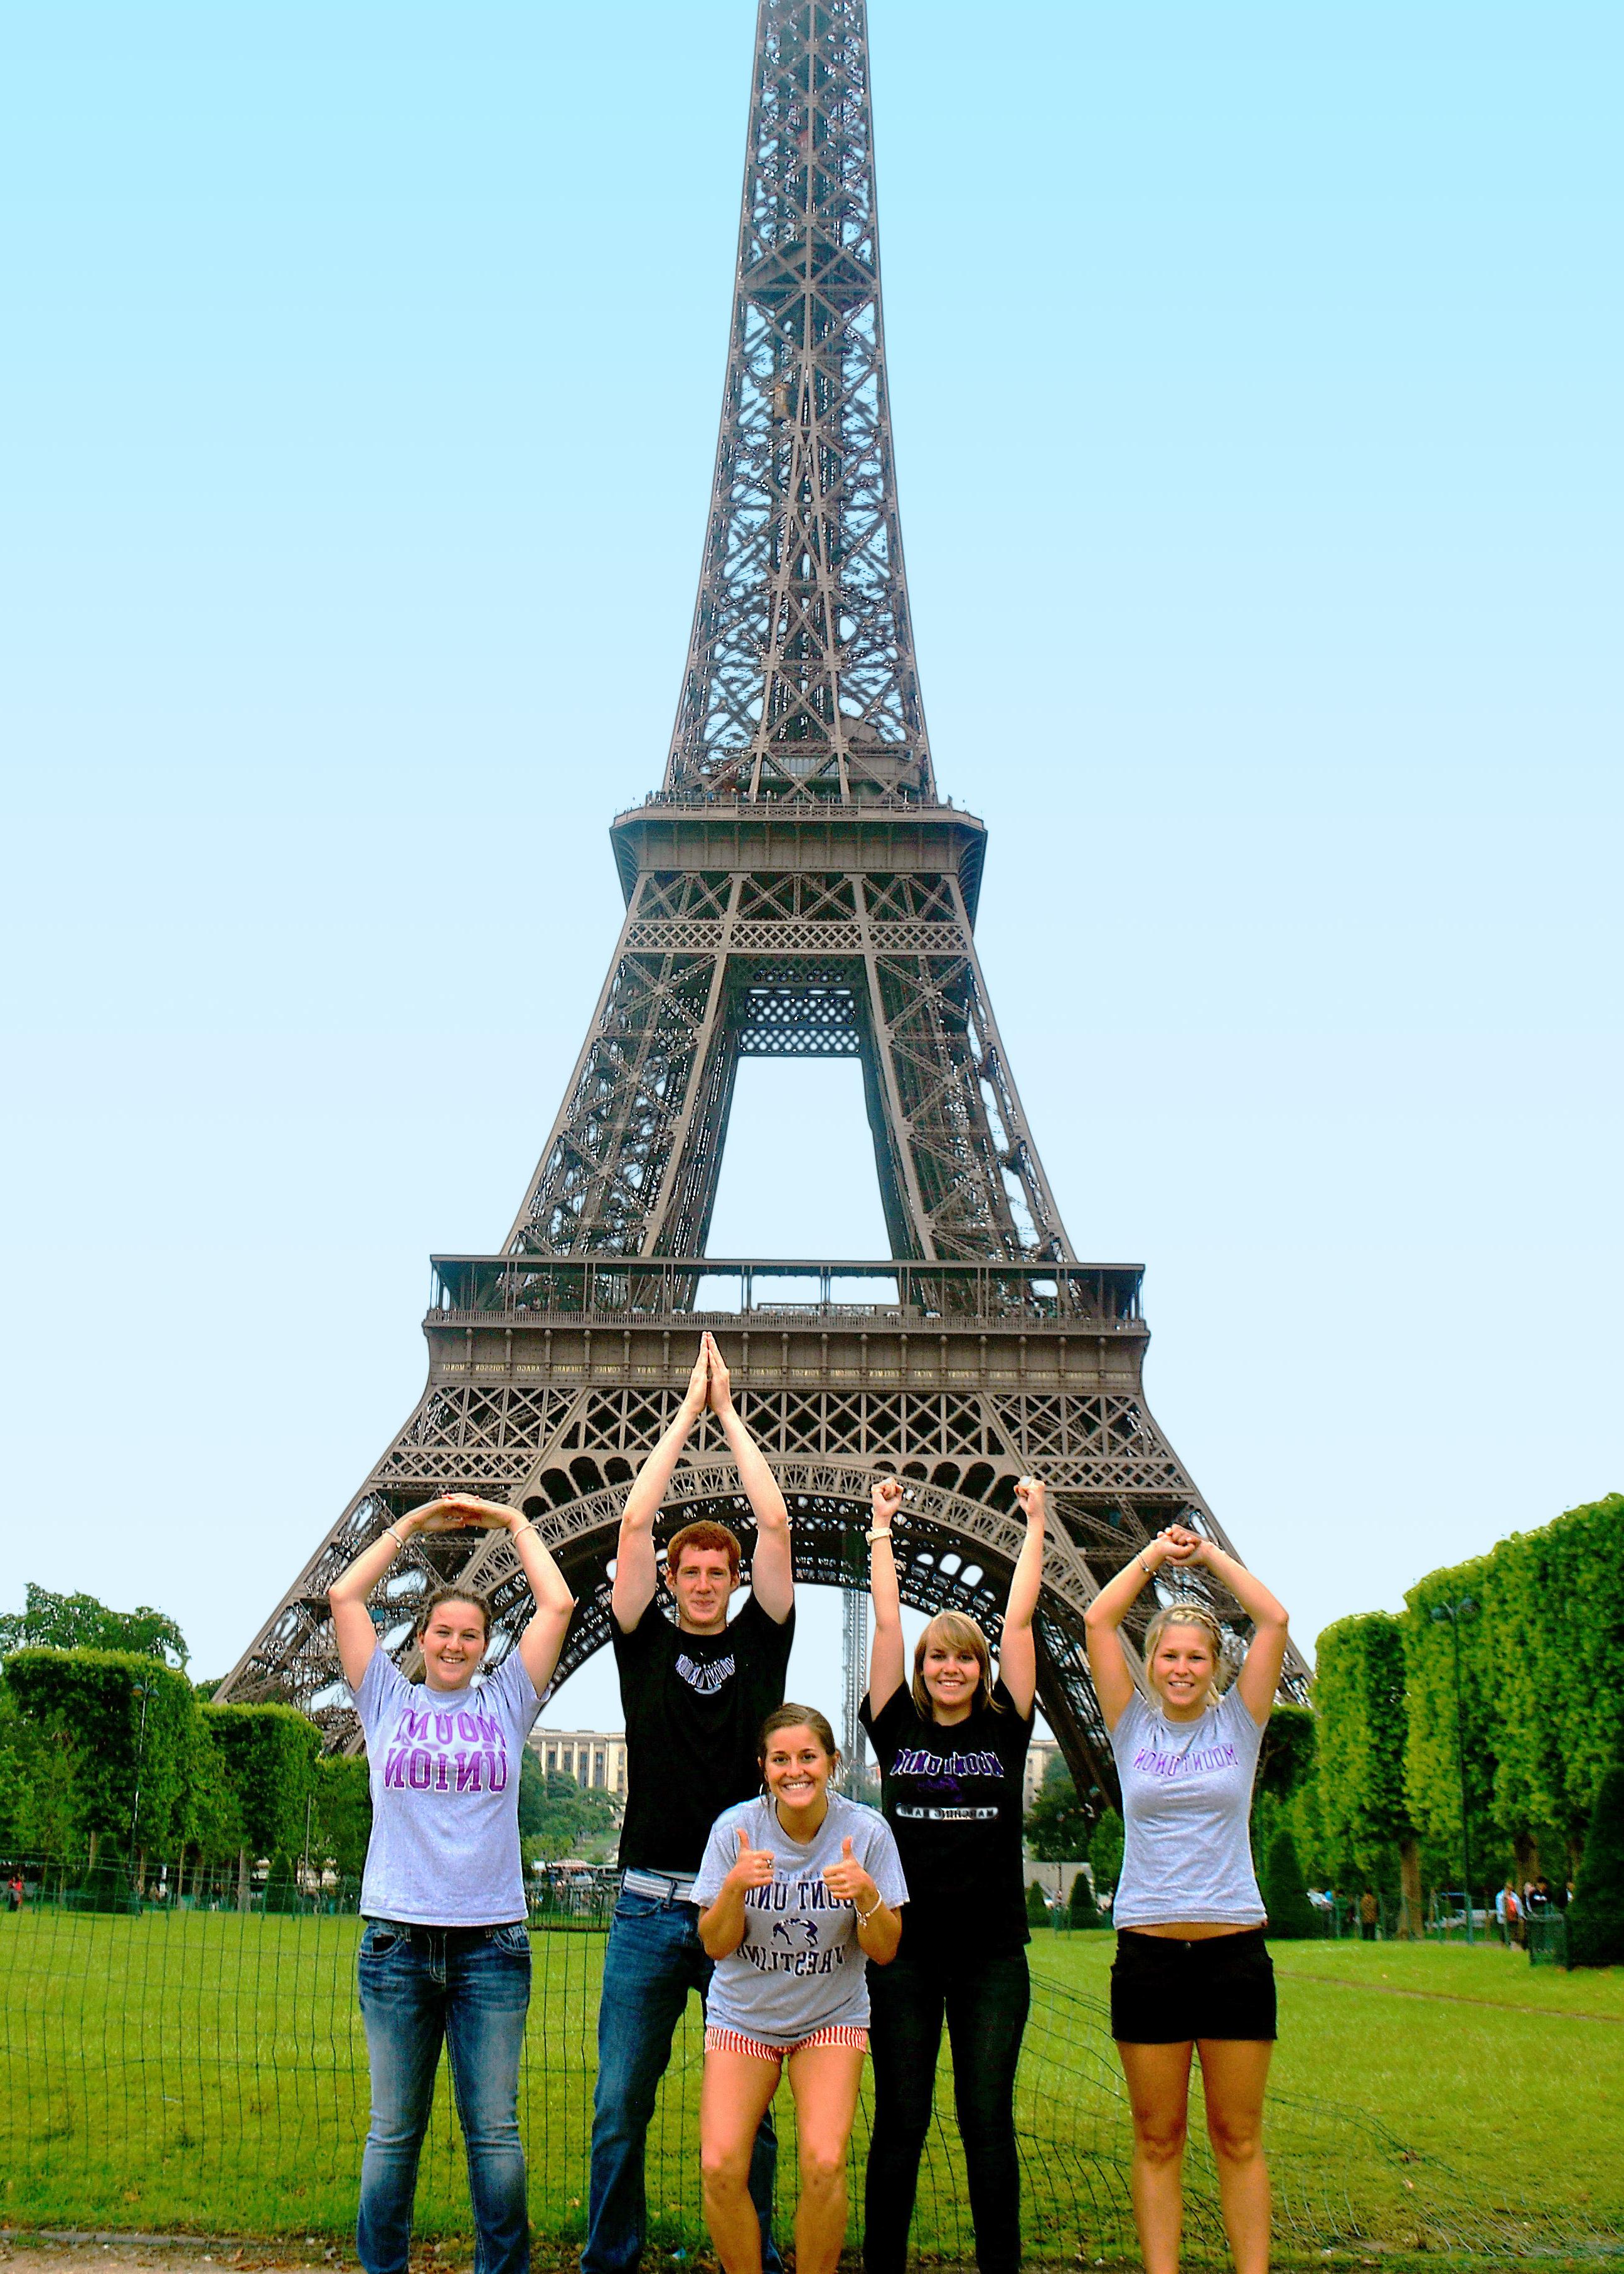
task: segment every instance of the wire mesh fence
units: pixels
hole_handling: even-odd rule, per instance
[[[0,2001],[6,2048],[0,2071],[0,2225],[244,2234],[344,2234],[352,2225],[368,2099],[365,2048],[354,1984],[360,1927],[348,1891],[286,1883],[242,1886],[229,1872],[182,1889],[177,1878],[148,1874],[148,1901],[136,1906],[120,1874],[96,1884],[34,1873],[32,1901],[0,1924]],[[1281,2242],[1301,2251],[1355,2244],[1493,2253],[1592,2249],[1617,2230],[1507,2195],[1492,2199],[1361,2116],[1277,2093],[1270,2097],[1268,2142]],[[1026,2251],[1045,2262],[1111,2257],[1132,2248],[1129,2112],[1104,2006],[1039,1969],[1016,2092]],[[519,2101],[536,2230],[562,2246],[583,2234],[598,2002],[607,1920],[602,1889],[559,1887],[539,1897],[533,1919],[533,1992]],[[703,2026],[694,2000],[679,2035],[649,2138],[648,2194],[653,2243],[674,2253],[703,2248],[697,2148]],[[914,2243],[921,2257],[972,2263],[974,2242],[945,2046],[934,2125],[921,2172]],[[470,2222],[462,2150],[443,2064],[419,2179],[417,2230],[425,2239],[466,2234]],[[1215,2178],[1195,2105],[1186,2171],[1186,2223],[1192,2256],[1223,2255]],[[795,2193],[795,2124],[786,2092],[780,2096],[779,2219],[787,2232]],[[867,2081],[852,2146],[852,2235],[858,2241],[870,2111]]]

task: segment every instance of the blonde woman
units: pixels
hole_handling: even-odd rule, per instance
[[[1019,2171],[1012,2090],[1029,2001],[1022,1857],[1022,1789],[1035,1698],[1036,1663],[1033,1625],[1042,1572],[1045,1488],[1029,1477],[1015,1487],[1026,1526],[1004,1618],[996,1675],[984,1634],[974,1619],[950,1612],[929,1621],[914,1648],[912,1684],[905,1683],[905,1654],[891,1525],[903,1498],[899,1480],[887,1476],[873,1487],[870,1574],[875,1626],[868,1692],[861,1712],[882,1770],[882,1810],[895,1835],[911,1893],[898,1958],[871,1984],[875,2113],[866,2186],[864,2253],[869,2274],[902,2274],[944,2018],[953,2063],[956,2110],[965,2155],[978,2265],[983,2274],[1013,2274],[1020,2257]]]
[[[1086,1615],[1089,1667],[1121,1779],[1125,1849],[1113,1914],[1119,1935],[1111,1980],[1112,2028],[1128,2084],[1135,2133],[1131,2188],[1146,2274],[1176,2274],[1182,2232],[1182,2168],[1192,2050],[1199,2049],[1209,2139],[1216,2159],[1224,2223],[1239,2274],[1264,2274],[1270,2241],[1270,2190],[1261,2150],[1263,2096],[1276,2028],[1274,1973],[1264,1939],[1266,1919],[1250,1850],[1249,1812],[1261,1736],[1276,1694],[1287,1642],[1288,1613],[1250,1571],[1200,1534],[1175,1525],[1149,1544],[1101,1591]],[[1222,1629],[1205,1603],[1174,1599],[1158,1609],[1147,1630],[1143,1657],[1149,1696],[1138,1690],[1119,1637],[1122,1620],[1144,1587],[1162,1572],[1195,1567],[1214,1576],[1252,1619],[1253,1638],[1232,1688],[1224,1688]]]

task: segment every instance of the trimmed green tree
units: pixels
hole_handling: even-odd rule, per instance
[[[1049,1922],[1049,1913],[1043,1889],[1035,1879],[1028,1884],[1026,1900],[1026,1916],[1030,1924],[1035,1926],[1047,1926]]]
[[[36,1731],[71,1788],[71,1818],[94,1869],[103,1841],[134,1856],[140,1876],[146,1854],[177,1852],[183,1837],[196,1712],[190,1684],[183,1675],[152,1657],[99,1651],[30,1648],[13,1653],[6,1662],[7,1682],[20,1717]]]
[[[1493,1811],[1513,1838],[1522,1871],[1533,1869],[1536,1847],[1545,1847],[1552,1877],[1566,1876],[1590,1818],[1605,1773],[1624,1749],[1624,1619],[1617,1607],[1616,1570],[1624,1529],[1624,1495],[1617,1494],[1567,1512],[1538,1530],[1499,1542],[1488,1558],[1485,1594],[1492,1602],[1494,1668],[1500,1710]]]
[[[1395,1853],[1405,1905],[1401,1933],[1417,1932],[1423,1911],[1418,1841],[1406,1788],[1405,1765],[1409,1723],[1402,1621],[1384,1612],[1341,1620],[1320,1633],[1317,1645],[1315,1703],[1318,1728],[1313,1797],[1320,1824],[1338,1875],[1391,1885],[1387,1858]]]
[[[228,1772],[225,1758],[205,1716],[198,1713],[192,1743],[184,1834],[185,1844],[192,1853],[193,1893],[197,1891],[206,1867],[237,1863],[244,1841],[240,1805]]]
[[[1463,1873],[1462,1828],[1463,1757],[1473,1881],[1480,1892],[1508,1839],[1495,1816],[1493,1788],[1505,1724],[1505,1701],[1499,1677],[1500,1605],[1487,1556],[1432,1572],[1408,1593],[1402,1622],[1405,1658],[1407,1715],[1405,1786],[1409,1809],[1444,1886],[1457,1886]],[[1456,1620],[1432,1614],[1470,1598],[1476,1614]],[[1459,1643],[1461,1704],[1458,1743],[1455,1652]]]
[[[311,1857],[319,1865],[329,1863],[342,1878],[358,1878],[364,1871],[372,1818],[367,1761],[361,1758],[320,1756],[313,1764],[315,1800]]]
[[[1569,1965],[1604,1966],[1624,1964],[1624,1762],[1615,1762],[1602,1775],[1568,1916]]]
[[[1069,1924],[1074,1930],[1099,1929],[1105,1926],[1107,1922],[1097,1908],[1087,1871],[1079,1869],[1072,1880],[1069,1901]]]
[[[1322,1932],[1319,1917],[1307,1898],[1304,1879],[1295,1840],[1283,1827],[1274,1833],[1268,1847],[1261,1887],[1271,1937],[1281,1939],[1310,1939]]]
[[[1123,1821],[1116,1811],[1107,1809],[1095,1826],[1088,1844],[1087,1859],[1092,1868],[1096,1894],[1114,1894],[1119,1880],[1124,1851],[1124,1835]]]
[[[1024,1819],[1025,1838],[1034,1857],[1048,1862],[1076,1861],[1086,1855],[1090,1826],[1064,1757],[1057,1753],[1051,1758],[1033,1806]]]
[[[279,1706],[208,1705],[199,1710],[218,1749],[240,1815],[241,1843],[238,1853],[238,1904],[246,1909],[251,1859],[285,1860],[302,1852],[307,1825],[306,1803],[313,1797],[316,1758],[321,1740],[317,1728],[294,1709]]]

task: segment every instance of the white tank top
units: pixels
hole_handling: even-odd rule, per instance
[[[1267,1923],[1251,1854],[1249,1821],[1254,1777],[1263,1732],[1233,1687],[1196,1722],[1170,1722],[1137,1691],[1112,1732],[1111,1742],[1122,1787],[1124,1834],[1124,1860],[1111,1917],[1118,1928],[1190,1922],[1248,1927]]]

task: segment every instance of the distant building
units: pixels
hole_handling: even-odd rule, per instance
[[[545,1771],[555,1771],[570,1776],[581,1786],[624,1800],[627,1789],[627,1750],[624,1732],[550,1729],[538,1726],[531,1730],[528,1742]]]
[[[1041,1787],[1049,1763],[1061,1751],[1056,1740],[1034,1737],[1030,1743],[1026,1761],[1023,1790],[1023,1813],[1029,1813]]]

